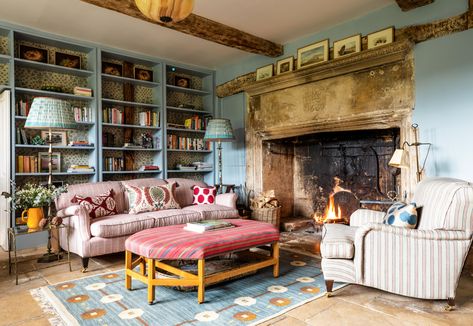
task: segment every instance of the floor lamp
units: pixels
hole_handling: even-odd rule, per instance
[[[406,140],[400,149],[396,149],[388,165],[398,168],[409,168],[410,166],[408,156],[409,158],[409,154],[408,147],[415,147],[416,171],[417,182],[421,182],[422,174],[425,169],[425,164],[427,160],[430,150],[432,143],[426,143],[418,142],[418,124],[412,124],[412,128],[414,132],[414,142],[409,144]],[[427,152],[421,167],[420,163],[419,146],[428,146]]]
[[[219,189],[222,189],[223,184],[222,179],[222,142],[231,142],[235,140],[230,120],[226,119],[213,119],[209,121],[206,130],[204,138],[205,141],[210,141],[217,142],[218,160],[218,183]]]
[[[29,129],[48,130],[48,141],[49,146],[48,155],[49,160],[48,165],[48,187],[52,187],[52,131],[74,129],[76,128],[77,124],[75,120],[73,111],[69,102],[49,97],[36,97],[33,101],[27,118],[24,127]],[[49,203],[47,216],[48,222],[48,234],[47,253],[38,259],[38,262],[42,263],[54,261],[58,259],[58,256],[52,252],[51,247],[51,228],[50,228],[52,216],[51,211],[51,205]]]

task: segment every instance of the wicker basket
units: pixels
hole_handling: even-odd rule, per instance
[[[252,219],[255,220],[263,222],[271,223],[279,229],[280,223],[280,217],[281,207],[275,207],[273,208],[254,208],[252,212]]]

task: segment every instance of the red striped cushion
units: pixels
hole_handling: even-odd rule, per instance
[[[257,221],[236,219],[225,219],[236,226],[234,228],[197,233],[189,231],[183,229],[184,225],[177,225],[155,228],[141,231],[131,236],[126,240],[125,245],[126,250],[148,258],[165,259],[200,259],[239,250],[279,241],[279,231],[271,224]]]

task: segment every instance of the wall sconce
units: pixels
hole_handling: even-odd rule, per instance
[[[416,172],[417,182],[421,181],[421,176],[425,169],[425,164],[427,160],[432,144],[430,143],[424,143],[418,142],[418,124],[411,124],[414,132],[414,143],[408,143],[406,140],[403,144],[400,149],[396,149],[393,155],[388,164],[390,166],[398,168],[409,168],[409,147],[415,147],[416,168]],[[419,152],[419,146],[427,146],[427,152],[423,161],[422,166],[420,165]]]

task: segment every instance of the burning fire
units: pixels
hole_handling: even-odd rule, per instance
[[[319,215],[316,213],[314,213],[313,217],[315,221],[319,224],[328,223],[336,223],[342,220],[342,218],[341,209],[339,205],[335,206],[334,201],[334,197],[332,193],[329,198],[329,203],[325,210],[325,212],[323,216]]]

